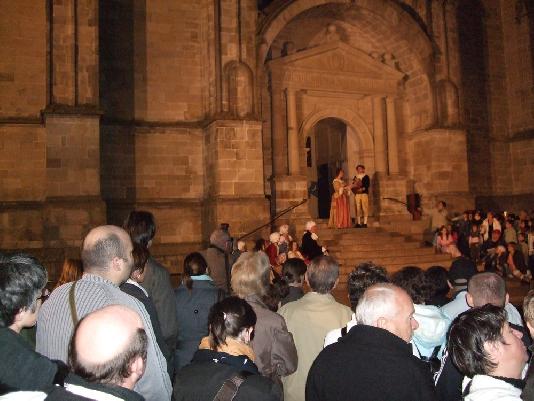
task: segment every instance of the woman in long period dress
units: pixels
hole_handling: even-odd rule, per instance
[[[342,228],[346,228],[350,227],[350,218],[349,199],[343,178],[344,174],[343,169],[339,168],[336,171],[336,177],[333,181],[334,192],[332,196],[330,214],[329,227]]]

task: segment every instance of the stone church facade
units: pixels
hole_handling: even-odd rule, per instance
[[[406,218],[406,208],[395,200],[405,201],[407,193],[420,193],[424,212],[442,198],[457,212],[475,205],[503,209],[531,208],[534,190],[532,175],[534,144],[534,10],[527,0],[267,0],[0,0],[0,249],[34,248],[74,254],[85,232],[92,226],[107,222],[119,224],[131,208],[152,210],[158,221],[158,252],[165,256],[199,248],[219,222],[229,222],[236,237],[268,221],[272,215],[302,200],[310,198],[285,218],[298,226],[306,219],[320,217],[313,187],[340,165],[352,177],[356,164],[364,164],[373,181],[372,214],[378,219]]]

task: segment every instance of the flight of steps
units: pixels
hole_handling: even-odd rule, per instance
[[[371,261],[386,268],[389,273],[393,273],[408,265],[414,265],[425,269],[434,265],[440,265],[448,268],[451,263],[450,255],[436,254],[433,247],[424,246],[419,236],[410,236],[390,231],[388,226],[384,227],[372,227],[372,220],[368,229],[334,229],[328,228],[326,221],[320,220],[316,222],[319,227],[319,243],[328,248],[329,252],[341,265],[340,278],[340,284],[345,285],[348,275],[359,262]]]

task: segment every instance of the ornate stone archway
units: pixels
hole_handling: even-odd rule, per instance
[[[397,139],[397,120],[396,99],[402,92],[403,73],[373,57],[339,40],[327,40],[324,44],[273,60],[268,63],[271,86],[271,124],[273,155],[273,166],[276,209],[281,210],[294,202],[306,197],[307,180],[305,165],[305,137],[310,128],[319,120],[329,117],[339,118],[349,126],[353,134],[350,138],[358,143],[360,151],[358,162],[366,163],[369,173],[380,173],[383,177],[397,176],[399,172],[399,161]]]

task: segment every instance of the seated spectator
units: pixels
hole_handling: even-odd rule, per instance
[[[491,252],[495,252],[496,249],[499,245],[506,246],[506,244],[503,239],[500,230],[494,230],[490,238],[482,244],[480,252],[481,252],[481,258],[484,259],[489,254],[491,254]]]
[[[526,235],[522,233],[518,233],[518,242],[517,247],[521,252],[523,254],[525,266],[529,269],[529,257],[528,259],[529,253],[527,239]]]
[[[531,338],[534,338],[534,290],[530,290],[523,302],[523,312],[525,321]],[[531,357],[528,369],[526,376],[526,383],[523,391],[521,397],[523,400],[528,401],[534,400],[534,367],[533,358]],[[530,350],[532,354],[533,349],[531,345]]]
[[[296,258],[304,260],[305,259],[299,249],[298,244],[296,241],[291,241],[289,245],[288,258],[288,259],[292,258]]]
[[[455,257],[459,255],[459,251],[456,245],[455,238],[454,240],[453,236],[447,228],[446,226],[442,226],[439,231],[437,238],[436,245],[438,250],[442,253],[447,253]]]
[[[217,302],[223,299],[225,295],[224,291],[218,288],[214,283],[208,273],[208,267],[206,261],[200,253],[194,252],[186,256],[184,260],[184,271],[181,285],[175,291],[176,306],[178,326],[178,338],[175,357],[175,365],[177,370],[190,363],[194,354],[198,348],[200,341],[208,332],[208,316],[210,308]]]
[[[250,346],[251,340],[256,322],[256,314],[250,305],[242,299],[235,297],[229,297],[211,307],[208,320],[209,336],[204,338],[200,344],[199,350],[195,353],[192,363],[180,370],[175,377],[174,388],[174,397],[176,401],[207,400],[264,401],[277,401],[282,399],[281,388],[276,384],[267,378],[260,376],[258,368],[255,363],[255,353]]]
[[[311,290],[297,301],[288,303],[281,308],[278,313],[285,318],[289,332],[293,335],[298,356],[298,366],[296,372],[283,378],[284,396],[284,401],[303,401],[305,397],[305,386],[308,372],[315,358],[323,348],[325,336],[330,330],[344,326],[351,318],[351,309],[335,301],[331,293],[338,283],[339,275],[339,265],[333,258],[326,256],[314,258],[306,270],[305,279]]]
[[[500,222],[494,216],[493,212],[487,212],[487,218],[482,222],[480,230],[483,237],[484,243],[490,240],[495,230],[499,231],[499,234],[502,233],[502,230]]]
[[[230,283],[232,266],[236,258],[231,254],[232,250],[232,239],[227,229],[220,228],[213,231],[210,237],[210,244],[208,248],[200,253],[205,259],[210,269],[210,275],[217,287],[221,288],[226,293],[230,293]]]
[[[408,294],[403,290],[391,284],[375,284],[367,289],[359,301],[355,313],[358,324],[351,329],[348,334],[335,343],[325,348],[316,358],[310,370],[306,384],[306,401],[361,401],[375,400],[402,401],[435,400],[435,395],[431,375],[426,364],[413,356],[410,342],[413,331],[419,326],[413,316],[414,310],[413,304]]]
[[[22,328],[34,326],[42,303],[44,300],[43,291],[47,282],[47,272],[37,259],[25,254],[0,255],[0,353],[2,360],[0,367],[0,395],[10,391],[21,390],[30,391],[39,389],[56,384],[62,385],[68,371],[65,364],[58,362],[52,361],[33,350],[30,346],[19,334]]]
[[[356,266],[356,268],[348,275],[348,293],[352,311],[355,311],[357,305],[360,298],[368,287],[378,283],[385,283],[389,282],[385,268],[378,266],[371,262],[365,262]],[[355,313],[352,313],[352,317],[346,326],[332,330],[325,335],[324,347],[337,342],[340,338],[345,336],[349,332],[351,328],[357,324]]]
[[[496,273],[504,277],[513,278],[513,276],[508,268],[506,247],[503,245],[498,245],[497,247],[489,250],[486,254],[484,261],[484,271]]]
[[[480,253],[482,241],[482,237],[480,234],[478,225],[472,224],[471,227],[471,231],[469,237],[469,249],[471,259],[476,265],[480,259]]]
[[[301,251],[304,257],[309,261],[313,260],[315,257],[325,255],[327,254],[327,250],[324,246],[320,246],[317,241],[319,237],[318,237],[317,233],[318,227],[314,221],[308,221],[306,224],[306,230],[302,237],[301,246]]]
[[[518,242],[517,233],[512,220],[508,218],[505,222],[504,236],[504,240],[507,244],[511,242],[517,243]]]
[[[269,260],[266,254],[262,252],[243,254],[235,264],[232,270],[231,286],[235,295],[246,300],[253,308],[257,318],[252,348],[256,356],[255,362],[261,374],[281,385],[281,378],[294,372],[297,367],[297,352],[292,335],[288,331],[284,318],[278,314],[270,310],[263,300],[269,289],[270,279],[270,269]]]
[[[427,305],[426,302],[430,297],[431,287],[426,280],[425,274],[420,268],[413,266],[407,266],[392,276],[392,282],[396,285],[405,290],[411,297],[414,304],[415,312],[414,317],[417,321],[418,325],[413,334],[412,342],[416,351],[415,355],[419,354],[424,359],[434,363],[435,360],[441,356],[446,340],[446,336],[450,321],[441,311],[437,306],[431,305]]]
[[[475,308],[489,304],[505,308],[510,326],[517,330],[523,331],[520,314],[508,301],[509,297],[507,293],[504,280],[498,274],[485,272],[473,276],[469,281],[467,292],[462,291],[460,295],[453,301],[441,309],[453,320],[458,316],[471,308]],[[463,376],[452,363],[450,358],[447,355],[442,362],[442,366],[441,373],[436,381],[436,388],[440,401],[456,401],[461,398]]]
[[[141,285],[147,292],[148,296],[151,298],[156,310],[164,339],[171,354],[173,356],[176,343],[178,326],[176,319],[176,313],[174,299],[174,292],[170,276],[169,271],[150,254],[145,268],[144,279]],[[152,213],[145,211],[131,211],[122,227],[130,234],[132,241],[141,245],[147,249],[151,248],[156,232],[156,222]]]
[[[528,359],[526,348],[521,340],[522,334],[510,327],[507,321],[506,312],[500,307],[489,304],[484,306],[470,310],[457,317],[452,324],[450,331],[449,350],[452,360],[459,370],[465,377],[462,385],[463,399],[467,401],[482,400],[486,401],[499,400],[520,400],[523,383],[521,375]]]
[[[37,330],[37,351],[52,359],[67,360],[69,340],[79,319],[96,310],[109,305],[123,305],[136,311],[141,318],[148,338],[147,370],[136,386],[136,391],[149,400],[168,401],[171,397],[172,389],[167,370],[166,362],[158,346],[149,316],[142,304],[136,299],[117,288],[129,278],[133,265],[133,245],[127,232],[116,226],[100,226],[91,230],[83,240],[82,255],[84,274],[80,280],[66,284],[54,290],[43,306],[38,317]]]
[[[429,286],[429,297],[426,302],[426,304],[440,307],[449,302],[448,294],[452,288],[448,275],[448,271],[442,266],[433,266],[424,272],[426,282]]]
[[[289,294],[280,301],[282,306],[289,302],[295,301],[303,297],[304,293],[302,288],[304,283],[304,277],[307,269],[306,265],[302,259],[296,258],[290,258],[283,264],[282,269],[282,276],[286,281],[288,285],[289,289]]]
[[[89,314],[80,321],[75,329],[69,349],[69,365],[74,375],[69,375],[65,387],[69,392],[92,399],[101,400],[109,400],[116,399],[138,401],[145,400],[142,396],[133,391],[136,384],[145,373],[148,341],[141,318],[134,310],[118,305],[112,305],[95,311]]]
[[[507,258],[507,264],[508,270],[511,275],[519,280],[526,282],[530,282],[532,278],[531,272],[527,270],[527,267],[524,262],[524,257],[520,250],[517,249],[517,245],[514,241],[507,244],[508,255]]]
[[[81,278],[83,274],[83,270],[82,263],[80,259],[75,259],[67,258],[64,262],[62,267],[62,271],[57,283],[54,289],[66,283],[70,282],[75,281]]]
[[[147,261],[149,257],[149,253],[148,249],[139,244],[134,242],[132,254],[134,261],[134,267],[129,277],[126,282],[122,283],[119,287],[123,292],[130,295],[138,300],[142,303],[150,318],[158,346],[165,358],[167,363],[167,370],[171,379],[174,373],[174,357],[170,355],[170,352],[163,336],[158,315],[152,300],[148,295],[147,291],[141,286],[145,278],[146,268]]]

